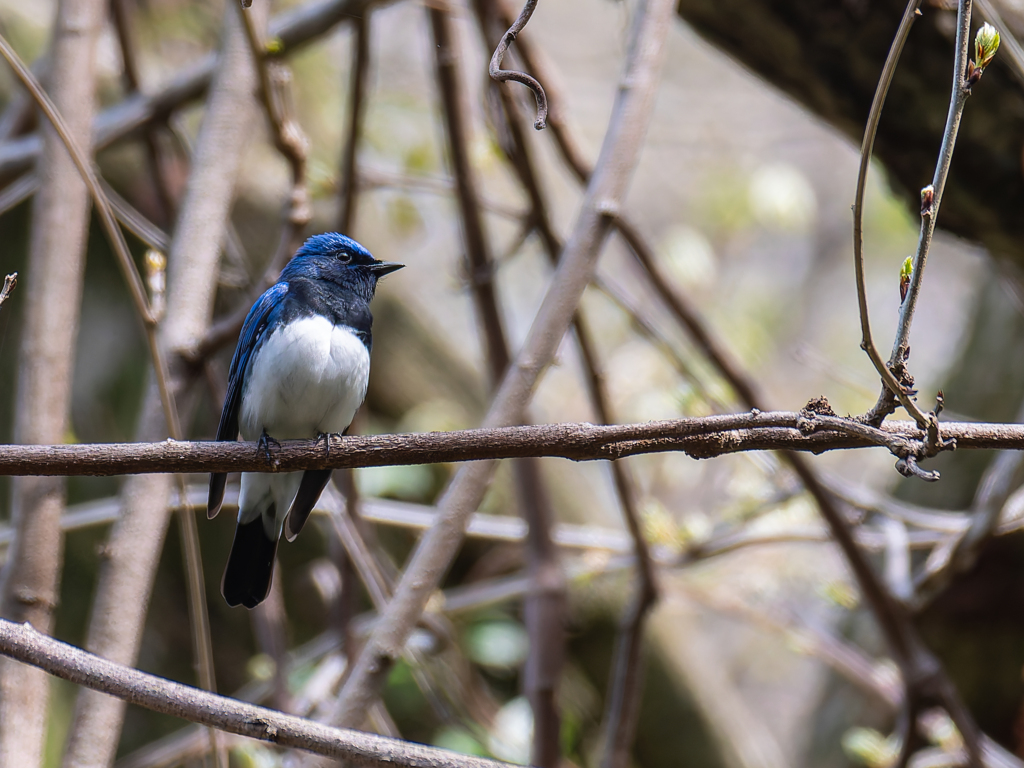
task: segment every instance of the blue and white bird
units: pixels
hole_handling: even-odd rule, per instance
[[[261,295],[247,314],[231,364],[227,389],[216,440],[258,439],[267,451],[269,442],[286,439],[317,438],[346,431],[366,394],[369,374],[372,318],[369,306],[380,277],[402,268],[402,264],[378,261],[358,242],[336,232],[309,237],[284,269],[277,283]],[[243,473],[235,537],[222,582],[222,592],[228,604],[254,607],[265,599],[270,588],[277,545],[283,529],[290,542],[298,534],[330,478],[331,469],[286,473]],[[212,474],[207,513],[212,519],[219,511],[224,498],[226,474]]]

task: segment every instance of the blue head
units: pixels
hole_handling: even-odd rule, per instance
[[[281,273],[281,281],[298,278],[329,281],[364,294],[367,300],[372,298],[378,279],[382,276],[402,268],[402,264],[377,260],[359,243],[344,235],[332,232],[315,235],[307,239]]]

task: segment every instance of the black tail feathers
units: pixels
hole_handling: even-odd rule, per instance
[[[222,581],[221,590],[224,597],[229,606],[243,605],[250,609],[255,607],[267,597],[271,584],[278,541],[267,536],[260,516],[251,522],[237,524],[231,551]]]
[[[290,508],[285,525],[285,535],[290,542],[295,539],[331,478],[333,470],[329,469],[322,470],[305,470],[299,488]]]

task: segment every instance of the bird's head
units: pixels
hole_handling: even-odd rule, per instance
[[[297,277],[326,280],[357,289],[367,287],[371,297],[380,277],[402,268],[404,264],[376,260],[361,244],[343,234],[331,232],[315,235],[307,239],[280,275],[282,280]]]

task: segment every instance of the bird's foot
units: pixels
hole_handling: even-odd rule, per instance
[[[321,443],[324,445],[327,459],[330,459],[332,433],[318,432],[314,441],[314,447],[318,447]]]
[[[268,434],[264,428],[258,441],[258,452],[261,450],[265,458],[268,463],[272,461],[271,446],[279,450],[281,446],[280,442]]]

